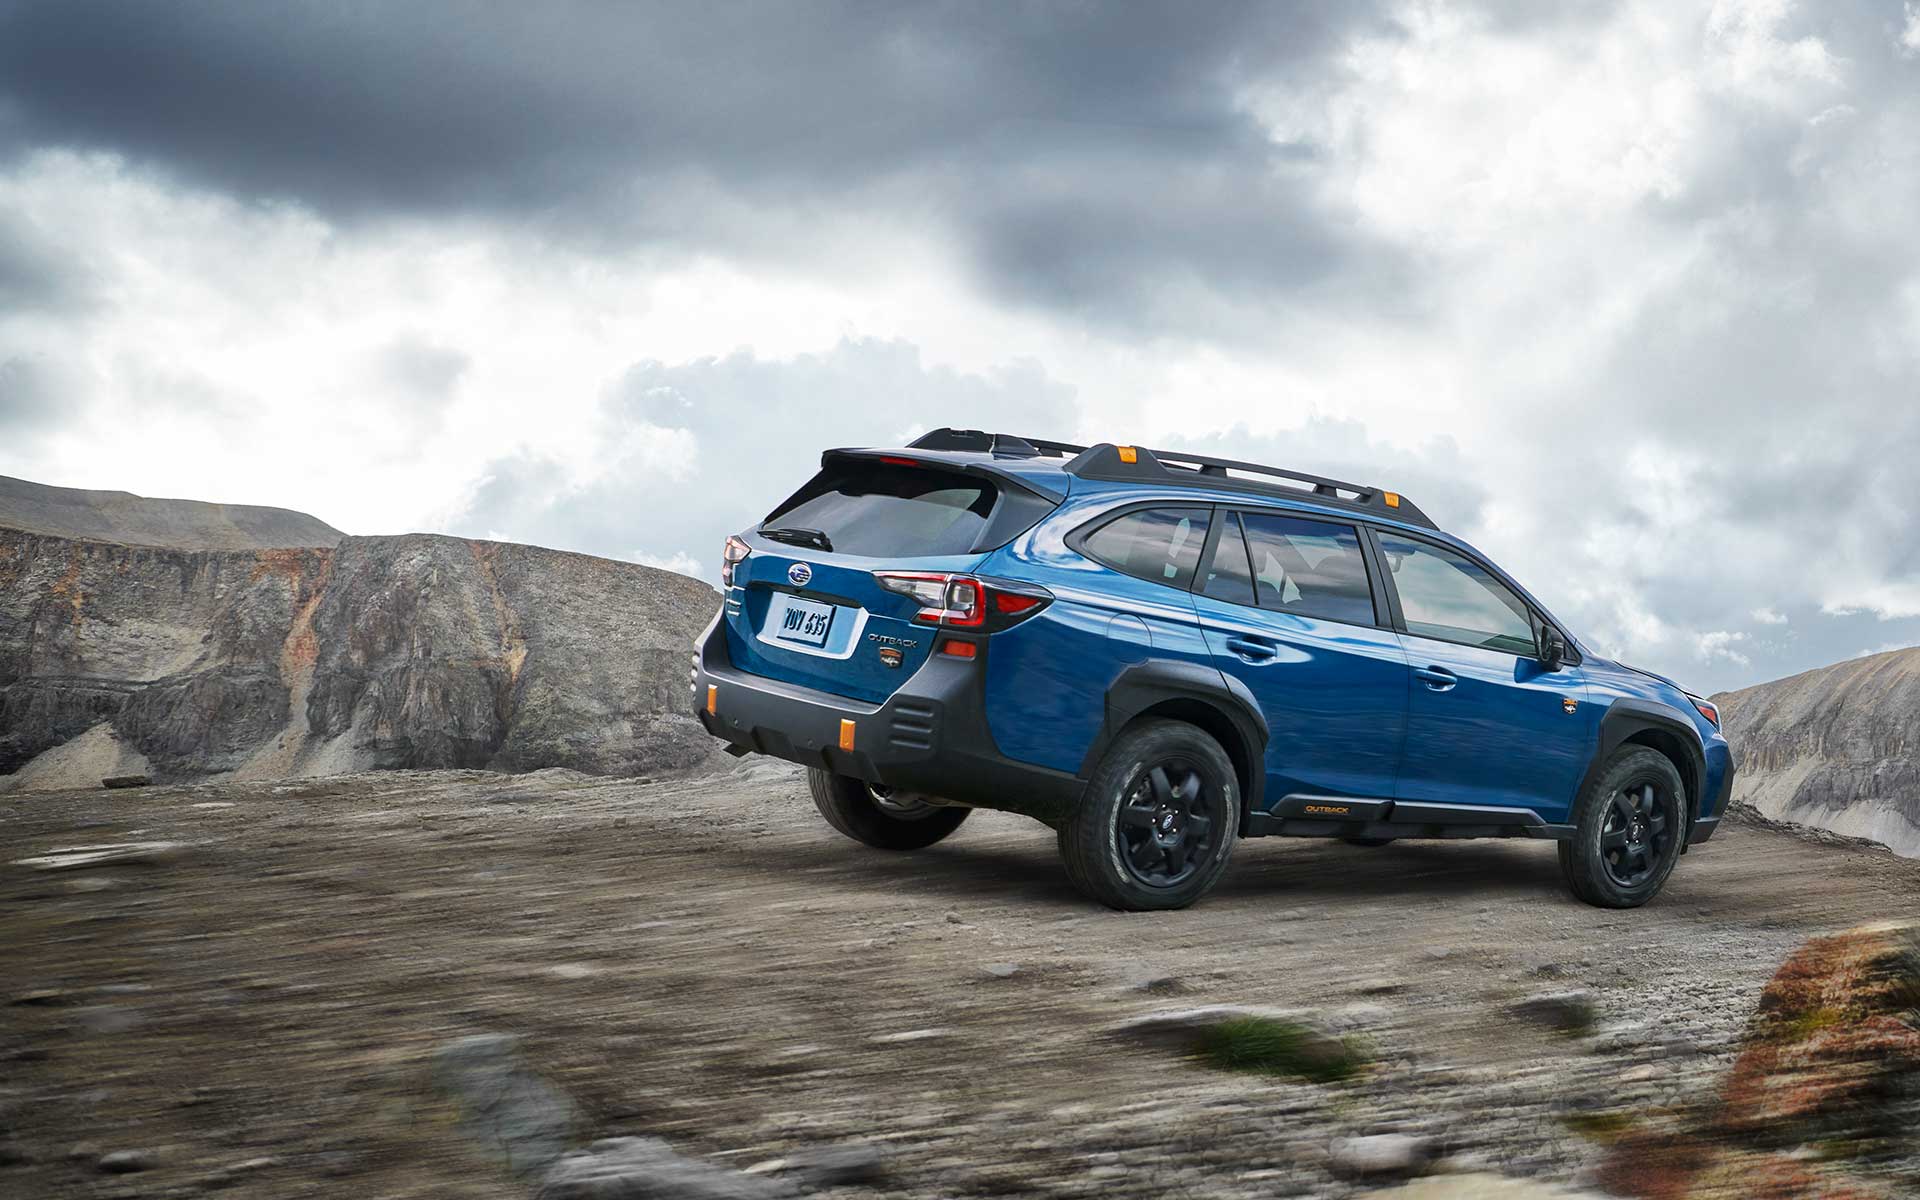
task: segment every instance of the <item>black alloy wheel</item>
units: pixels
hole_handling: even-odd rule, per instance
[[[1109,745],[1077,804],[1058,828],[1058,843],[1070,879],[1083,893],[1110,907],[1131,912],[1185,908],[1207,893],[1226,870],[1238,833],[1242,797],[1233,761],[1215,738],[1198,727],[1179,720],[1146,719],[1129,726]]]
[[[1630,743],[1616,750],[1596,771],[1573,806],[1571,835],[1558,843],[1558,857],[1568,885],[1576,897],[1595,906],[1619,909],[1638,907],[1657,895],[1675,866],[1686,836],[1687,788],[1674,762],[1655,748]]]
[[[1675,807],[1671,796],[1659,797],[1654,782],[1644,781],[1611,794],[1605,814],[1601,837],[1602,858],[1609,878],[1623,889],[1636,889],[1644,885],[1665,859],[1671,846],[1675,821],[1668,815]]]
[[[1116,816],[1121,858],[1132,877],[1148,887],[1173,888],[1191,878],[1210,857],[1220,833],[1212,814],[1217,799],[1206,795],[1206,783],[1199,765],[1179,756],[1151,766],[1136,778]]]

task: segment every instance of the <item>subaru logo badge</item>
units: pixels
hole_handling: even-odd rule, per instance
[[[805,586],[812,579],[812,571],[809,565],[803,562],[795,562],[788,567],[787,576],[790,582],[796,586]]]

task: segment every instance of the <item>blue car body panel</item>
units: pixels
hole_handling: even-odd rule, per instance
[[[1194,599],[1216,665],[1245,684],[1258,702],[1271,727],[1265,758],[1267,808],[1290,795],[1391,797],[1401,762],[1408,712],[1409,675],[1405,653],[1393,631],[1264,611],[1196,595]],[[1235,648],[1257,648],[1257,656],[1246,656]]]
[[[1400,634],[1412,675],[1406,741],[1395,799],[1455,805],[1482,805],[1532,810],[1551,823],[1565,820],[1592,754],[1598,714],[1589,703],[1583,665],[1567,665],[1548,673],[1537,661],[1507,652]]]

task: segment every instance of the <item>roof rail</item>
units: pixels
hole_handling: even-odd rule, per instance
[[[1006,457],[1070,457],[1062,469],[1079,477],[1116,481],[1212,487],[1287,498],[1309,497],[1317,503],[1357,509],[1425,528],[1439,528],[1420,509],[1398,493],[1303,472],[1173,450],[1156,450],[1101,442],[1091,448],[1068,443],[982,431],[942,427],[928,432],[910,443],[908,448],[993,454]],[[1266,478],[1245,478],[1231,473],[1237,472]]]
[[[1370,485],[1363,485],[1302,472],[1181,451],[1155,450],[1101,443],[1076,455],[1062,469],[1079,477],[1125,482],[1139,482],[1220,488],[1288,498],[1310,497],[1314,502],[1367,511],[1398,521],[1436,530],[1438,526],[1404,496]],[[1265,478],[1245,478],[1231,473],[1235,471]]]

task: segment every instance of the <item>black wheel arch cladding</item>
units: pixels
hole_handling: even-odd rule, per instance
[[[1667,757],[1678,771],[1687,799],[1681,807],[1683,824],[1690,830],[1705,801],[1706,757],[1698,733],[1685,719],[1663,706],[1644,700],[1624,696],[1613,701],[1601,718],[1596,748],[1575,794],[1581,797],[1620,748],[1630,744],[1642,745]]]
[[[1083,760],[1078,776],[1089,780],[1108,749],[1124,731],[1142,719],[1161,718],[1182,721],[1200,728],[1218,742],[1232,763],[1240,793],[1238,821],[1243,833],[1250,812],[1257,811],[1265,786],[1265,750],[1271,729],[1247,685],[1209,665],[1152,658],[1124,667],[1107,690],[1103,725]]]

